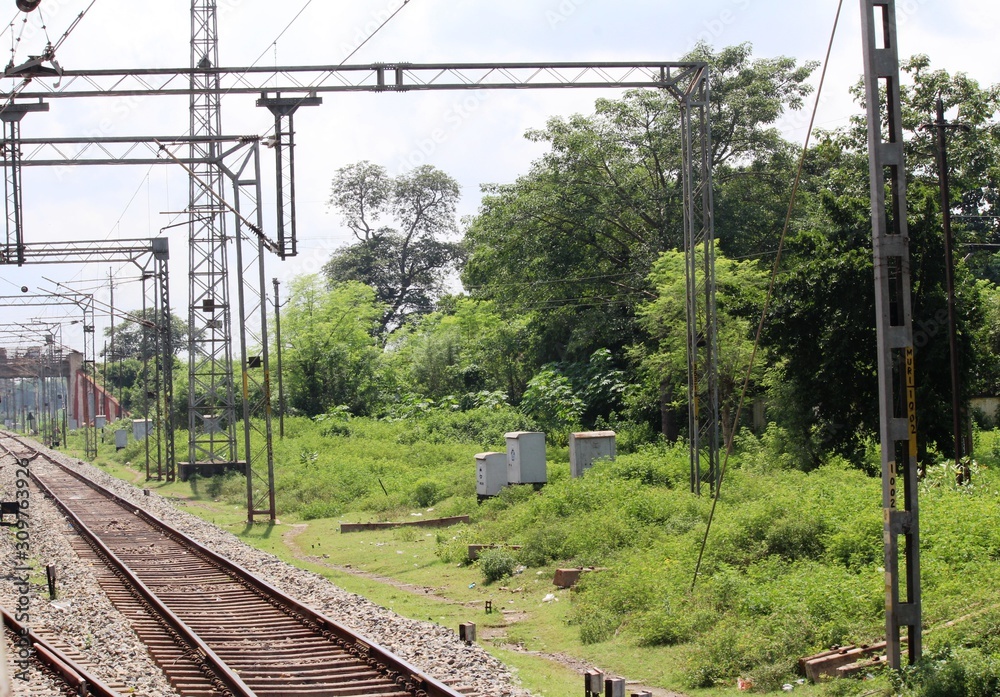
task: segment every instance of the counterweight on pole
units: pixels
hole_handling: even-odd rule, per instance
[[[911,284],[904,159],[896,27],[895,0],[861,0],[862,24],[868,130],[876,310],[881,454],[887,660],[893,670],[901,667],[901,627],[906,627],[910,663],[920,659],[922,643],[919,550],[917,435],[916,427],[914,357],[911,311]],[[903,540],[904,574],[900,575],[900,536]]]

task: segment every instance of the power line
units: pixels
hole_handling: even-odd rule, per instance
[[[843,0],[839,0],[827,49],[807,133],[801,152],[775,260],[773,266],[771,278],[755,337],[753,349],[751,353],[733,422],[728,439],[719,478],[692,580],[691,590],[694,590],[700,569],[724,479],[733,447],[733,438],[744,406],[753,368],[759,348],[762,334],[779,271],[784,243],[788,231],[809,146],[831,55],[834,41],[843,5]]]
[[[394,12],[378,27],[351,52],[339,65],[343,65],[352,57],[364,46],[384,27],[409,3],[409,0],[403,0],[403,4]]]

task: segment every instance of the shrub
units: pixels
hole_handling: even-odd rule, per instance
[[[241,500],[245,493],[245,478],[235,472],[231,471],[224,474],[217,474],[211,478],[206,486],[206,493],[214,499],[221,499],[230,500],[234,499]]]
[[[482,406],[463,411],[439,407],[429,408],[412,417],[407,423],[408,429],[397,436],[397,441],[403,444],[432,443],[439,444],[472,443],[484,448],[496,447],[502,450],[504,446],[504,434],[511,431],[535,431],[537,427],[532,419],[520,411],[506,405],[492,407]]]
[[[477,564],[482,572],[486,585],[495,582],[512,575],[516,567],[517,561],[512,551],[506,548],[499,547],[481,551],[477,560]]]
[[[304,520],[312,520],[322,518],[329,518],[338,515],[341,511],[340,507],[334,502],[326,501],[315,501],[302,507],[300,513]]]
[[[599,643],[613,637],[615,632],[620,625],[621,619],[617,614],[603,609],[597,608],[579,617],[580,633],[581,641],[585,644]]]
[[[552,561],[564,559],[568,532],[561,524],[546,524],[533,527],[523,539],[522,548],[519,555],[522,563],[529,567],[541,567]]]
[[[442,496],[441,486],[436,481],[428,479],[421,479],[415,486],[413,492],[413,499],[417,506],[427,508],[434,505]]]

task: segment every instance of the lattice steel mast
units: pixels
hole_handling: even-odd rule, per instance
[[[887,660],[892,669],[901,668],[901,627],[907,628],[909,658],[912,663],[920,659],[922,638],[919,559],[918,475],[909,242],[907,222],[906,185],[897,45],[895,0],[861,0],[869,149],[877,333],[884,552]],[[900,536],[904,537],[905,572],[900,577]]]
[[[218,144],[213,140],[191,143],[192,172],[189,182],[189,336],[188,340],[189,364],[189,463],[202,461],[230,463],[236,461],[235,411],[227,253],[223,209],[219,202],[224,199],[223,176],[219,166],[210,161],[218,159]],[[221,88],[219,74],[211,71],[219,66],[216,0],[192,0],[191,11],[190,135],[213,137],[221,135]]]

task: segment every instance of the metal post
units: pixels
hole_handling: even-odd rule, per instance
[[[157,282],[157,303],[159,307],[159,317],[155,320],[158,328],[162,381],[159,398],[162,402],[162,427],[164,450],[165,477],[168,482],[176,480],[176,461],[174,424],[172,419],[173,407],[173,362],[174,352],[172,332],[172,320],[169,296],[169,243],[166,237],[152,239],[154,276]]]
[[[297,239],[295,205],[294,115],[298,108],[304,106],[316,106],[322,104],[322,99],[313,94],[306,97],[288,97],[282,98],[279,91],[274,97],[268,97],[265,92],[257,102],[257,106],[268,108],[275,117],[274,138],[273,142],[276,164],[277,238],[281,259],[297,255]]]
[[[84,358],[83,362],[85,378],[84,383],[84,414],[86,423],[84,429],[86,459],[91,460],[97,459],[98,449],[95,419],[92,413],[91,398],[94,397],[94,411],[96,411],[96,396],[94,388],[96,384],[96,358],[95,335],[96,330],[93,297],[81,293],[84,317],[83,327],[84,345]]]
[[[700,494],[702,479],[701,459],[707,456],[710,487],[714,493],[719,485],[719,420],[717,366],[715,260],[709,107],[709,90],[708,71],[706,66],[681,100],[681,133],[683,166],[684,236],[687,327],[690,486],[693,493]]]
[[[954,277],[953,239],[951,229],[950,176],[947,157],[947,145],[946,130],[952,125],[945,121],[943,101],[939,96],[936,102],[936,121],[929,126],[935,130],[937,164],[939,172],[940,193],[945,260],[945,277],[947,298],[948,328],[952,398],[952,412],[955,461],[958,472],[957,478],[959,483],[969,483],[971,479],[971,469],[963,451],[961,395],[961,388],[957,339]]]
[[[142,357],[142,384],[143,394],[141,415],[146,422],[144,429],[144,447],[147,481],[152,479],[151,466],[151,449],[150,442],[153,432],[149,427],[150,413],[149,405],[151,392],[150,388],[149,345],[149,333],[145,324],[148,320],[149,315],[148,306],[148,293],[147,282],[149,278],[149,272],[144,270],[141,275],[142,297],[141,317],[139,323],[140,333],[140,342]]]
[[[110,267],[108,271],[110,310],[110,350],[106,344],[105,355],[105,386],[106,391],[113,382],[108,380],[107,366],[109,357],[114,368],[115,360],[115,332],[116,328],[115,319],[114,280]],[[119,401],[123,395],[119,392]],[[120,371],[117,379],[121,379]],[[120,407],[121,401],[118,402]]]
[[[276,343],[277,373],[279,404],[279,439],[284,439],[284,433],[285,399],[283,385],[282,342],[281,336],[280,319],[279,282],[278,278],[273,278]]]
[[[272,524],[276,520],[269,354],[267,327],[267,306],[265,289],[264,244],[248,227],[263,228],[263,214],[261,203],[261,178],[259,144],[254,143],[246,158],[235,171],[225,170],[233,182],[236,211],[239,325],[242,367],[243,404],[247,486],[248,522],[253,523],[256,515],[267,515]],[[263,442],[260,448],[253,449],[251,435],[255,431]],[[264,489],[263,494],[255,493],[255,483]],[[260,355],[250,355],[250,348],[259,349]]]
[[[919,531],[914,359],[911,311],[911,286],[905,174],[897,45],[895,0],[861,0],[869,149],[878,357],[882,483],[887,660],[893,670],[901,667],[900,628],[906,626],[910,663],[920,659],[922,646],[919,559]],[[900,536],[904,537],[905,575],[899,577]],[[887,141],[882,141],[883,124],[887,125]],[[901,601],[901,587],[905,585],[905,602]],[[890,198],[889,206],[886,201],[887,184]]]

